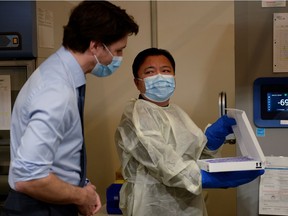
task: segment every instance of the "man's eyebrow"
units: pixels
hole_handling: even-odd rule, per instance
[[[126,45],[124,45],[124,46],[119,48],[119,50],[125,49],[126,47]]]
[[[149,66],[145,68],[145,70],[150,69],[155,69],[155,67],[153,66]]]
[[[159,67],[161,68],[172,68],[172,66],[168,65],[164,65],[164,66]]]

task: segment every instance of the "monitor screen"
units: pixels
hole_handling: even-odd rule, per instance
[[[253,86],[253,116],[254,122],[257,127],[264,127],[268,128],[269,127],[288,128],[288,77],[260,77],[255,80]]]
[[[288,120],[288,85],[263,85],[261,88],[261,115],[262,119],[266,119],[267,120],[271,119],[276,120]]]
[[[267,112],[278,112],[282,111],[287,112],[288,110],[288,92],[268,92],[267,95]]]

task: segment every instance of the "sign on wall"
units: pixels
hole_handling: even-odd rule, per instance
[[[274,13],[273,38],[273,72],[288,72],[288,13]]]

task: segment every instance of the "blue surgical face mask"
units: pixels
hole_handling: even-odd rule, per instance
[[[105,77],[110,75],[114,73],[120,66],[122,62],[123,58],[122,56],[113,56],[113,55],[108,48],[107,48],[105,44],[104,46],[112,57],[112,62],[108,65],[107,66],[100,63],[96,55],[94,55],[95,59],[96,59],[97,63],[91,72],[94,75],[98,77]]]
[[[175,80],[173,75],[165,75],[160,74],[156,75],[144,78],[144,81],[146,90],[144,94],[143,95],[150,100],[156,102],[163,102],[167,100],[173,95],[175,88]]]

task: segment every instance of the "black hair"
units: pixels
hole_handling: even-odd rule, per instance
[[[66,48],[69,48],[75,51],[83,53],[88,49],[91,41],[100,42],[109,45],[121,39],[127,35],[138,34],[139,26],[135,22],[133,17],[128,15],[125,10],[107,1],[83,1],[77,6],[73,9],[69,19],[68,24],[64,28],[64,32],[62,45]]]
[[[158,56],[162,55],[166,57],[170,62],[173,68],[173,69],[175,73],[175,61],[173,57],[170,53],[169,51],[163,49],[153,48],[149,48],[144,50],[139,53],[138,54],[135,58],[132,65],[132,69],[134,77],[134,78],[138,78],[138,71],[141,66],[146,59],[147,57],[152,56]]]

